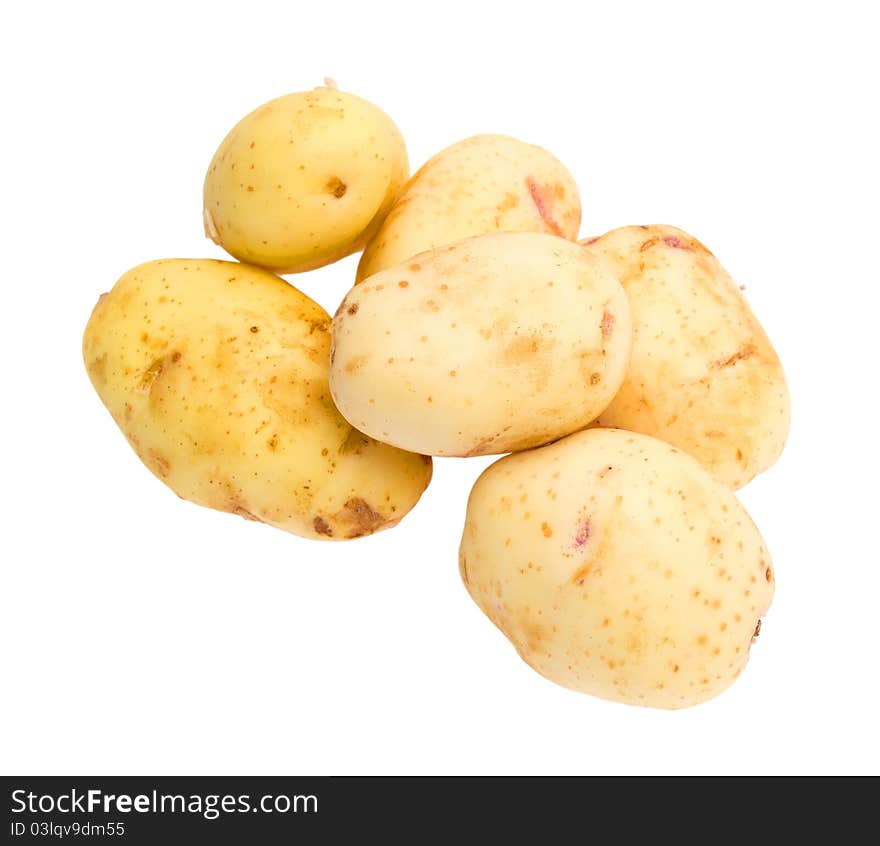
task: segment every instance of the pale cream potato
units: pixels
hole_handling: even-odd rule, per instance
[[[629,298],[633,316],[633,350],[626,376],[618,394],[600,416],[597,425],[624,428],[661,438],[695,456],[715,477],[737,489],[775,462],[783,450],[790,423],[790,402],[783,369],[772,344],[739,289],[714,256],[695,238],[672,226],[627,226],[582,242],[591,251],[611,261]]]
[[[471,492],[460,550],[460,574],[473,599],[534,669],[560,685],[614,701],[663,708],[682,708],[707,700],[727,688],[741,673],[775,591],[771,558],[754,523],[728,487],[713,479],[690,455],[659,440],[627,431],[597,428],[576,433],[551,445],[502,458],[483,472]]]
[[[411,178],[383,224],[364,252],[358,268],[357,281],[403,261],[418,253],[468,237],[502,231],[540,232],[575,240],[580,225],[581,205],[577,187],[571,175],[553,155],[540,147],[503,135],[477,135],[456,143],[434,156]]]
[[[625,294],[605,262],[572,242],[552,235],[508,232],[474,237],[418,255],[404,263],[371,276],[348,293],[334,319],[330,385],[339,410],[355,427],[383,441],[408,450],[441,456],[484,455],[534,447],[586,426],[602,411],[618,389],[627,365],[631,342],[630,317]]]

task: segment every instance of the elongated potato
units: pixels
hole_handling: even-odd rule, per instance
[[[620,388],[631,345],[630,318],[625,294],[606,264],[572,242],[550,235],[530,233],[498,233],[468,239],[418,255],[404,264],[379,272],[349,292],[334,318],[330,386],[340,412],[355,426],[382,441],[417,452],[449,456],[493,454],[537,446],[588,425]]]
[[[553,156],[542,148],[503,135],[478,135],[459,142],[435,155],[414,175],[362,256],[357,275],[359,281],[377,272],[402,262],[418,253],[468,237],[502,231],[540,232],[575,239],[580,225],[581,209],[577,186],[565,167]]]
[[[790,402],[782,366],[771,343],[736,285],[711,253],[693,237],[671,226],[627,226],[583,242],[588,249],[612,261],[627,294],[633,313],[633,351],[626,377],[617,395],[600,416],[597,425],[623,428],[659,437],[696,457],[715,477],[737,489],[774,463],[783,449],[790,425]]]
[[[310,91],[290,94],[268,102],[246,116],[228,134],[213,157],[204,182],[204,218],[206,234],[236,258],[283,273],[300,272],[325,265],[361,249],[378,228],[407,179],[409,168],[405,144],[396,126],[386,114],[367,101],[329,86]]]
[[[83,338],[83,357],[97,393],[145,465],[180,496],[198,504],[258,520],[305,537],[325,539],[355,538],[394,525],[413,507],[431,478],[431,460],[378,443],[353,429],[334,408],[327,383],[330,349],[329,316],[309,298],[271,273],[232,262],[175,259],[145,263],[126,273],[95,307]]]
[[[680,708],[703,702],[727,688],[741,674],[775,590],[771,561],[759,532],[730,489],[713,479],[691,456],[657,439],[621,430],[589,428],[543,448],[502,458],[482,473],[471,493],[460,551],[460,574],[473,599],[534,669],[560,685],[610,700],[662,708]]]

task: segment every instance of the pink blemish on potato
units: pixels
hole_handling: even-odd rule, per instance
[[[601,236],[595,236],[582,240],[580,243],[585,246],[590,245],[598,241]]]
[[[561,229],[554,219],[550,207],[549,193],[546,187],[539,186],[532,177],[528,177],[526,181],[531,198],[537,209],[540,216],[552,233],[558,236],[562,236],[563,234]]]
[[[574,546],[577,548],[582,548],[588,541],[591,535],[591,528],[589,519],[585,519],[579,528],[574,539]]]
[[[603,338],[607,338],[612,334],[615,321],[614,315],[607,311],[604,311],[600,325],[601,333]]]
[[[690,247],[682,243],[678,237],[674,236],[664,236],[662,240],[666,245],[670,247],[675,248],[686,250],[690,250]]]

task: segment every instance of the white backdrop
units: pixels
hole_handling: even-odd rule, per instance
[[[709,3],[336,3],[21,3],[4,22],[3,240],[4,298],[2,653],[1,770],[22,774],[205,773],[878,773],[878,463],[876,446],[878,269],[877,56],[866,4]],[[79,353],[81,333],[96,298],[133,264],[159,257],[223,257],[201,234],[201,183],[214,149],[235,120],[270,97],[320,84],[325,74],[388,111],[404,133],[414,169],[440,148],[477,132],[509,133],[552,150],[576,176],[584,203],[583,236],[631,223],[674,223],[703,240],[741,284],[786,365],[795,415],[786,455],[740,494],[771,547],[778,581],[776,598],[745,674],[725,695],[696,709],[667,713],[611,704],[558,688],[531,671],[468,598],[457,572],[457,549],[469,486],[490,459],[436,460],[434,481],[416,510],[396,530],[348,544],[319,544],[183,502],[143,469],[90,387]],[[331,312],[353,279],[357,256],[294,281]]]

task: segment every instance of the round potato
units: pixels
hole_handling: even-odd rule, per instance
[[[540,232],[575,239],[580,225],[581,207],[576,184],[564,166],[546,150],[510,137],[499,135],[478,135],[454,144],[429,160],[411,179],[375,237],[368,245],[360,261],[357,276],[358,281],[429,249],[473,236],[502,231]]]
[[[537,446],[588,425],[614,396],[624,375],[631,343],[630,318],[625,294],[606,264],[572,242],[550,235],[530,233],[498,233],[468,239],[418,255],[404,264],[379,272],[349,292],[334,318],[330,381],[332,394],[342,414],[355,426],[382,441],[414,451],[441,456],[467,456],[499,453]]]
[[[261,106],[241,120],[223,140],[209,167],[204,185],[204,219],[206,235],[238,259],[282,273],[295,273],[323,266],[361,249],[379,226],[408,177],[407,151],[400,133],[389,117],[374,105],[354,95],[327,86],[313,91],[285,95]]]
[[[725,690],[743,670],[775,589],[771,561],[759,532],[730,489],[713,479],[692,457],[657,439],[621,430],[589,429],[542,448],[502,458],[482,473],[471,493],[460,551],[460,574],[474,601],[514,645],[522,658],[543,676],[566,687],[623,703],[673,709],[697,704]]]
[[[315,303],[272,273],[232,262],[176,259],[146,263],[126,273],[95,307],[83,338],[83,357],[97,393],[144,464],[180,496],[201,505],[241,515],[309,538],[352,539],[394,525],[413,507],[431,478],[431,460],[378,443],[353,429],[334,408],[328,386],[330,317]]]
[[[774,349],[735,283],[712,254],[689,234],[669,226],[627,226],[581,243],[612,262],[627,293],[633,316],[633,350],[628,371],[618,394],[600,416],[597,425],[623,428],[659,437],[696,457],[715,477],[736,489],[776,462],[783,449],[790,425],[790,402],[782,366]]]

